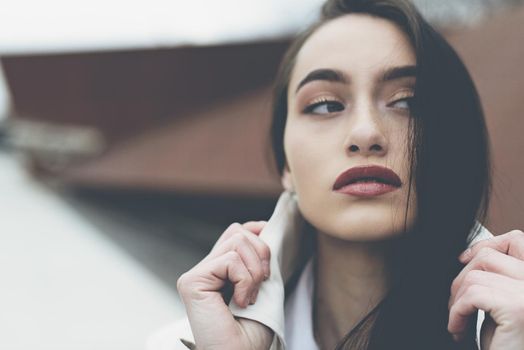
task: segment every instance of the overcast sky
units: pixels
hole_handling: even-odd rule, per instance
[[[201,0],[195,1],[167,0],[92,0],[84,2],[65,0],[0,0],[0,54],[27,52],[73,51],[172,46],[186,43],[203,44],[249,40],[253,38],[276,37],[292,33],[306,25],[316,17],[321,0]]]
[[[0,54],[23,53],[104,50],[110,49],[170,47],[185,44],[209,44],[279,37],[295,33],[315,19],[324,0],[91,0],[87,1],[57,0],[0,0]],[[473,21],[485,14],[486,5],[523,2],[521,0],[413,0],[431,21],[462,19]]]

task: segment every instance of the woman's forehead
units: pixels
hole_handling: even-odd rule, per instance
[[[356,80],[363,79],[368,80],[372,77],[377,77],[380,72],[389,67],[416,65],[416,59],[414,51],[406,35],[392,21],[364,14],[348,14],[330,21],[320,27],[308,38],[298,53],[290,83],[291,87],[295,86],[302,78],[315,69],[324,68],[337,69]]]

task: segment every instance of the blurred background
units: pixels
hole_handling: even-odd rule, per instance
[[[176,279],[202,258],[229,223],[269,219],[281,189],[272,161],[268,139],[272,81],[280,60],[292,36],[315,19],[322,0],[181,1],[153,0],[94,0],[82,4],[69,1],[1,0],[0,45],[0,204],[3,224],[0,235],[0,349],[142,349],[149,334],[184,315],[176,290]],[[480,93],[487,118],[495,167],[494,190],[487,228],[496,234],[524,226],[524,137],[524,1],[496,0],[415,0],[416,5],[451,42],[468,66]]]

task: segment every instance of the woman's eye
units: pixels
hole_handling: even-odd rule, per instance
[[[310,105],[305,108],[304,113],[309,114],[326,114],[338,112],[344,110],[344,105],[341,103],[337,101],[319,101],[321,102],[314,103]]]
[[[406,97],[408,98],[404,98],[397,100],[390,104],[390,106],[395,108],[400,109],[410,110],[411,108],[413,97]]]

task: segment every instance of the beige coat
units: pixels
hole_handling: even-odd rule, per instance
[[[269,246],[271,253],[270,267],[271,271],[270,278],[262,283],[259,292],[256,303],[243,309],[238,306],[232,301],[229,306],[233,315],[258,321],[272,329],[275,333],[270,350],[286,350],[284,331],[284,284],[299,266],[301,257],[299,249],[305,221],[297,207],[296,195],[284,190],[279,198],[273,214],[260,234],[260,238]],[[185,350],[194,348],[194,340],[188,319],[186,317],[162,329],[151,336],[147,343],[147,350]],[[489,231],[483,227],[481,233],[470,245],[480,240],[493,237]],[[477,329],[477,338],[485,314],[479,310]]]

